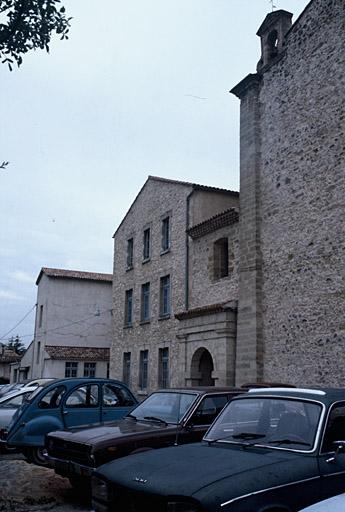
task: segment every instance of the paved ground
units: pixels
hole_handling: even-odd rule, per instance
[[[0,512],[89,512],[91,509],[90,503],[86,497],[77,493],[71,487],[68,480],[56,475],[53,470],[27,463],[22,455],[13,453],[11,454],[0,454]]]

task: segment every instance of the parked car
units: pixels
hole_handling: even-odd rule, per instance
[[[56,379],[52,378],[42,378],[38,379],[27,379],[23,381],[7,384],[0,388],[0,397],[1,397],[11,392],[19,389],[23,387],[33,386],[37,387],[38,385],[42,386]]]
[[[17,411],[13,417],[7,431],[0,434],[2,439],[6,441],[8,447],[15,447],[23,453],[29,461],[41,465],[47,464],[43,456],[44,440],[45,434],[51,431],[82,425],[87,425],[120,419],[134,407],[138,402],[137,398],[123,382],[112,379],[90,378],[66,378],[64,379],[57,379],[43,386],[39,386]]]
[[[47,452],[46,458],[50,466],[54,468],[56,473],[69,478],[73,486],[78,486],[91,476],[93,469],[108,461],[127,455],[160,447],[189,443],[201,440],[208,427],[229,400],[245,390],[241,388],[201,387],[193,388],[189,387],[176,389],[171,388],[159,390],[152,393],[121,420],[105,425],[83,429],[79,428],[47,433],[45,445]]]
[[[27,397],[37,388],[33,386],[23,387],[17,390],[10,392],[4,396],[0,397],[0,429],[4,429],[8,428],[13,416],[17,410],[23,403],[26,397]]]
[[[92,507],[97,512],[108,512],[118,510],[122,512],[138,512],[145,509],[156,512],[295,512],[318,501],[345,492],[345,389],[258,388],[236,397],[227,404],[200,442],[158,449],[144,454],[139,453],[106,463],[95,470],[92,479]]]
[[[307,507],[302,509],[300,512],[345,512],[345,493],[326,499]]]

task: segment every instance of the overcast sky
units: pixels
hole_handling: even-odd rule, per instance
[[[255,72],[260,55],[260,41],[255,32],[272,8],[269,0],[83,0],[61,0],[72,19],[69,41],[53,40],[50,54],[40,51],[25,56],[21,67],[10,72],[5,65],[0,64],[1,95],[0,164],[4,159],[10,162],[6,170],[0,170],[0,341],[19,334],[26,345],[32,340],[37,289],[35,282],[42,266],[49,267],[112,273],[113,234],[149,174],[235,190],[239,190],[239,100],[228,91],[248,74]],[[308,0],[274,0],[275,7],[293,12],[295,20],[307,4]]]

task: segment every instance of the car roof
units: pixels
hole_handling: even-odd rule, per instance
[[[302,388],[273,387],[269,388],[253,388],[246,393],[246,397],[263,396],[275,396],[297,398],[317,400],[326,403],[342,400],[345,400],[345,388],[320,388],[322,387],[314,388]]]
[[[234,393],[245,393],[246,391],[245,389],[241,388],[230,387],[224,386],[194,386],[190,387],[186,387],[166,388],[161,388],[152,392],[153,393],[167,392],[166,393],[172,392],[185,393],[196,393],[200,394],[217,393],[221,392]]]

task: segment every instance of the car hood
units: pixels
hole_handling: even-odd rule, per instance
[[[215,445],[209,446],[205,443],[195,443],[183,446],[175,446],[135,455],[112,461],[96,469],[95,475],[103,477],[112,482],[136,491],[152,493],[162,495],[178,495],[200,497],[210,495],[221,502],[223,498],[221,489],[226,489],[226,500],[237,496],[241,493],[252,492],[263,487],[266,478],[269,486],[280,485],[289,478],[293,478],[291,471],[296,465],[296,458],[303,468],[302,459],[312,459],[292,452],[258,447],[241,447],[237,445]]]
[[[95,426],[88,428],[79,428],[64,430],[59,430],[54,432],[50,432],[49,437],[59,438],[65,441],[76,443],[87,444],[94,446],[98,444],[103,444],[108,440],[114,441],[114,439],[123,438],[133,435],[147,433],[148,435],[152,433],[156,434],[160,431],[175,430],[177,426],[173,425],[165,425],[158,423],[142,421],[137,421],[130,419],[125,419],[114,422],[111,422],[97,426]]]

